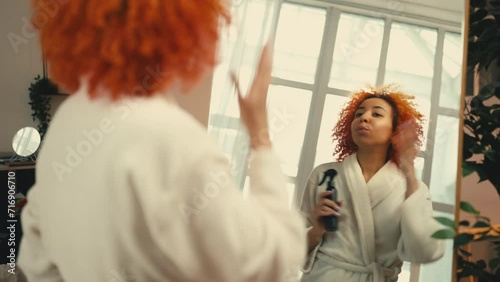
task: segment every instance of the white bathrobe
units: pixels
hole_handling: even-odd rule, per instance
[[[37,162],[36,183],[28,195],[28,202],[22,213],[24,235],[20,246],[19,265],[31,282],[112,282],[169,282],[200,281],[204,282],[281,281],[289,269],[298,269],[306,257],[306,242],[303,221],[299,212],[288,210],[285,181],[278,160],[269,149],[255,151],[251,161],[251,193],[245,201],[239,190],[231,181],[228,161],[200,124],[173,103],[162,97],[126,99],[116,104],[104,99],[90,101],[83,90],[67,99],[60,107],[51,124]]]
[[[311,174],[304,193],[301,210],[307,221],[307,227],[312,227],[312,211],[320,199],[319,195],[327,189],[327,182],[318,187],[325,170],[333,168],[339,173],[334,180],[334,185],[338,190],[338,200],[343,202],[340,213],[337,232],[326,232],[320,243],[309,253],[302,280],[318,282],[325,281],[359,282],[366,281],[380,282],[387,281],[396,281],[401,269],[402,261],[424,263],[438,260],[444,253],[444,241],[431,238],[431,234],[441,227],[433,218],[432,201],[427,187],[421,181],[417,190],[405,200],[406,180],[393,162],[388,162],[366,183],[355,153],[340,163],[328,163],[316,167]]]

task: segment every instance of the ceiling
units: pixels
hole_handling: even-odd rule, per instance
[[[404,0],[400,2],[406,2],[420,5],[425,6],[437,8],[437,9],[450,10],[458,12],[462,12],[464,4],[464,1],[456,0]],[[456,4],[458,3],[462,3],[460,5]],[[391,0],[386,0],[389,1]]]

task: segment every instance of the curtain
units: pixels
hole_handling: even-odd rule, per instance
[[[282,0],[233,0],[231,8],[232,21],[230,25],[222,27],[220,44],[218,54],[219,63],[214,72],[208,128],[209,134],[215,137],[219,146],[231,162],[233,176],[237,184],[243,189],[248,169],[249,139],[246,130],[240,120],[238,101],[234,86],[230,78],[230,73],[234,72],[239,80],[243,94],[246,94],[254,75],[263,46],[270,40],[274,39],[281,4]]]

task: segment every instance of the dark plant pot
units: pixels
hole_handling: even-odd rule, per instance
[[[59,92],[58,86],[51,81],[50,79],[46,78],[41,78],[38,83],[39,83],[40,91],[39,93],[45,95],[51,95],[58,94]]]

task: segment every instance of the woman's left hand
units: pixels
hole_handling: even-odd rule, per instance
[[[393,137],[393,142],[399,151],[400,163],[399,167],[406,178],[407,182],[407,197],[417,189],[417,182],[416,178],[415,173],[414,161],[419,152],[419,149],[417,145],[418,139],[418,133],[416,121],[412,120],[400,125],[396,133]]]
[[[236,74],[232,73],[231,77],[235,85],[238,95],[238,99],[240,108],[241,118],[249,133],[251,146],[254,150],[259,147],[268,147],[272,145],[269,137],[269,133],[267,115],[267,100],[268,90],[271,80],[273,44],[268,42],[263,48],[258,67],[254,80],[247,95],[243,96],[239,86],[239,83]]]

